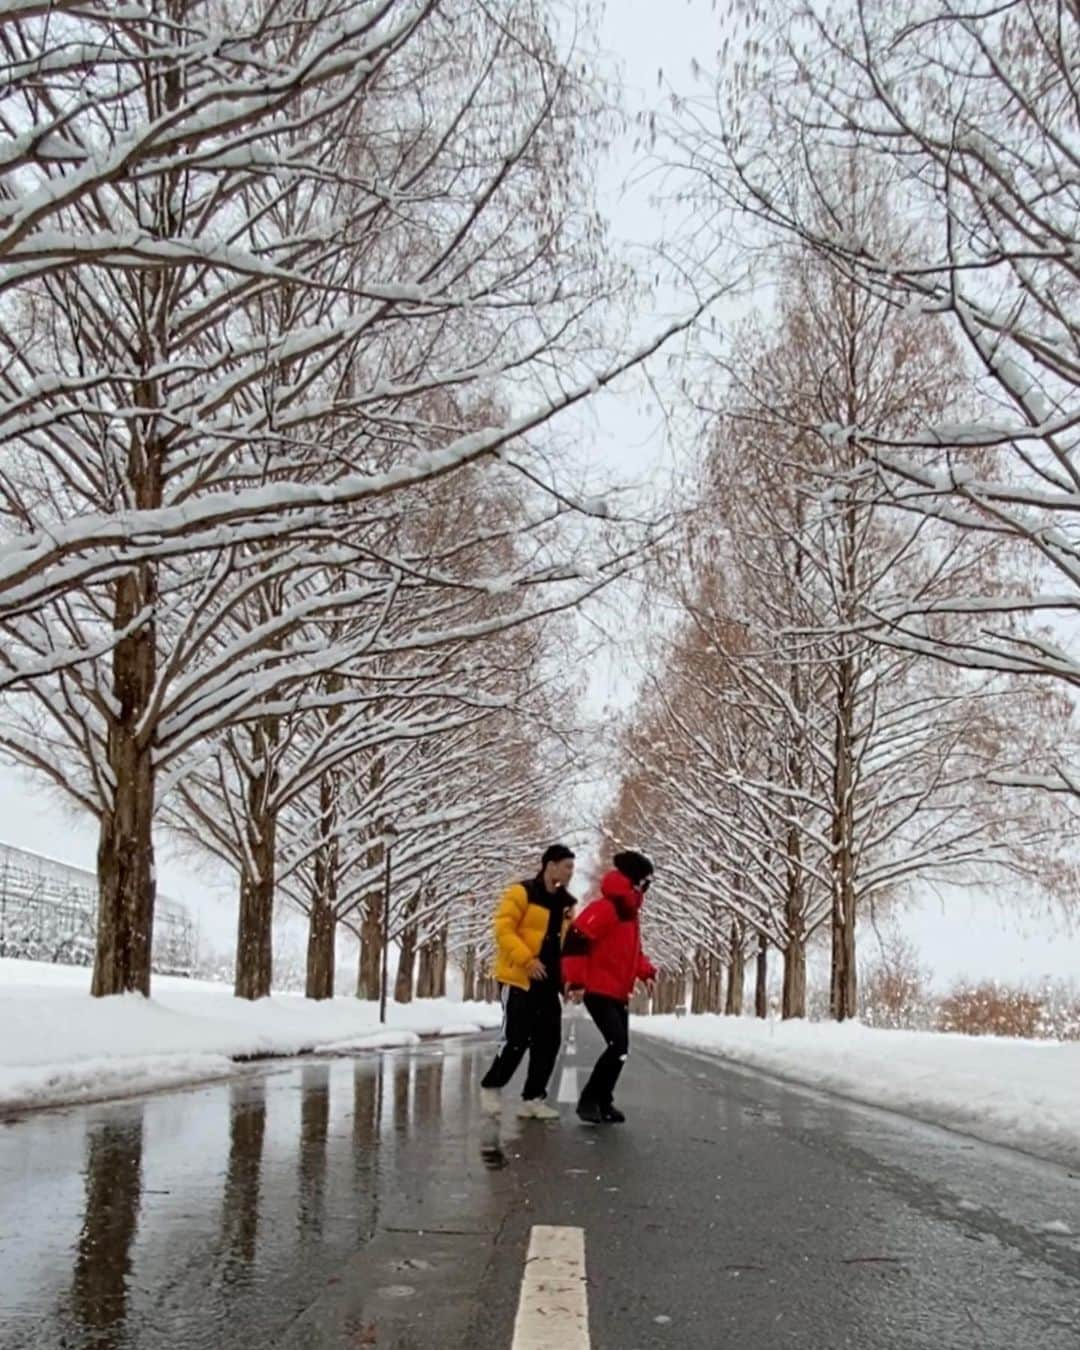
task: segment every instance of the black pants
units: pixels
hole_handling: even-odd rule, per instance
[[[614,1090],[628,1054],[629,1014],[627,1003],[605,995],[585,994],[584,1003],[596,1026],[604,1038],[606,1046],[581,1094],[580,1101],[606,1107],[613,1103]]]
[[[500,1048],[492,1065],[482,1082],[484,1088],[501,1088],[509,1082],[528,1049],[529,1063],[523,1094],[525,1100],[543,1098],[560,1049],[562,1009],[557,985],[551,979],[532,982],[528,991],[512,986],[503,986],[503,1027]]]

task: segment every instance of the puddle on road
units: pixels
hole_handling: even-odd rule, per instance
[[[474,1107],[488,1049],[462,1045],[437,1054],[404,1050],[376,1056],[304,1062],[291,1069],[146,1099],[33,1116],[0,1133],[0,1350],[63,1345],[66,1350],[150,1350],[182,1343],[187,1350],[272,1343],[380,1227],[438,1228],[467,1218],[481,1229],[494,1201],[487,1161],[473,1152],[481,1126]],[[386,1284],[385,1297],[406,1285]]]

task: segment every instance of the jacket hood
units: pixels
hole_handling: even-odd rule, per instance
[[[643,895],[622,872],[614,869],[605,874],[601,882],[601,892],[604,897],[614,902],[621,911],[637,912],[642,903]]]

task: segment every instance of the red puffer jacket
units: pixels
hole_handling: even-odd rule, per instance
[[[598,994],[625,1001],[631,996],[636,981],[654,979],[657,970],[642,952],[638,915],[644,896],[622,872],[611,871],[605,875],[601,884],[601,897],[590,904],[574,921],[567,935],[561,965],[563,981],[568,988],[584,988],[587,993]]]

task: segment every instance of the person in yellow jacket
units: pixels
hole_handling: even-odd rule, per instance
[[[482,1109],[495,1116],[501,1109],[501,1091],[509,1082],[528,1050],[529,1060],[519,1117],[557,1121],[559,1112],[545,1103],[547,1086],[560,1049],[562,1016],[560,958],[562,941],[576,901],[567,889],[574,872],[574,852],[558,843],[545,850],[537,876],[511,885],[503,895],[494,915],[495,958],[494,974],[501,987],[503,1026],[498,1052],[481,1086]]]

